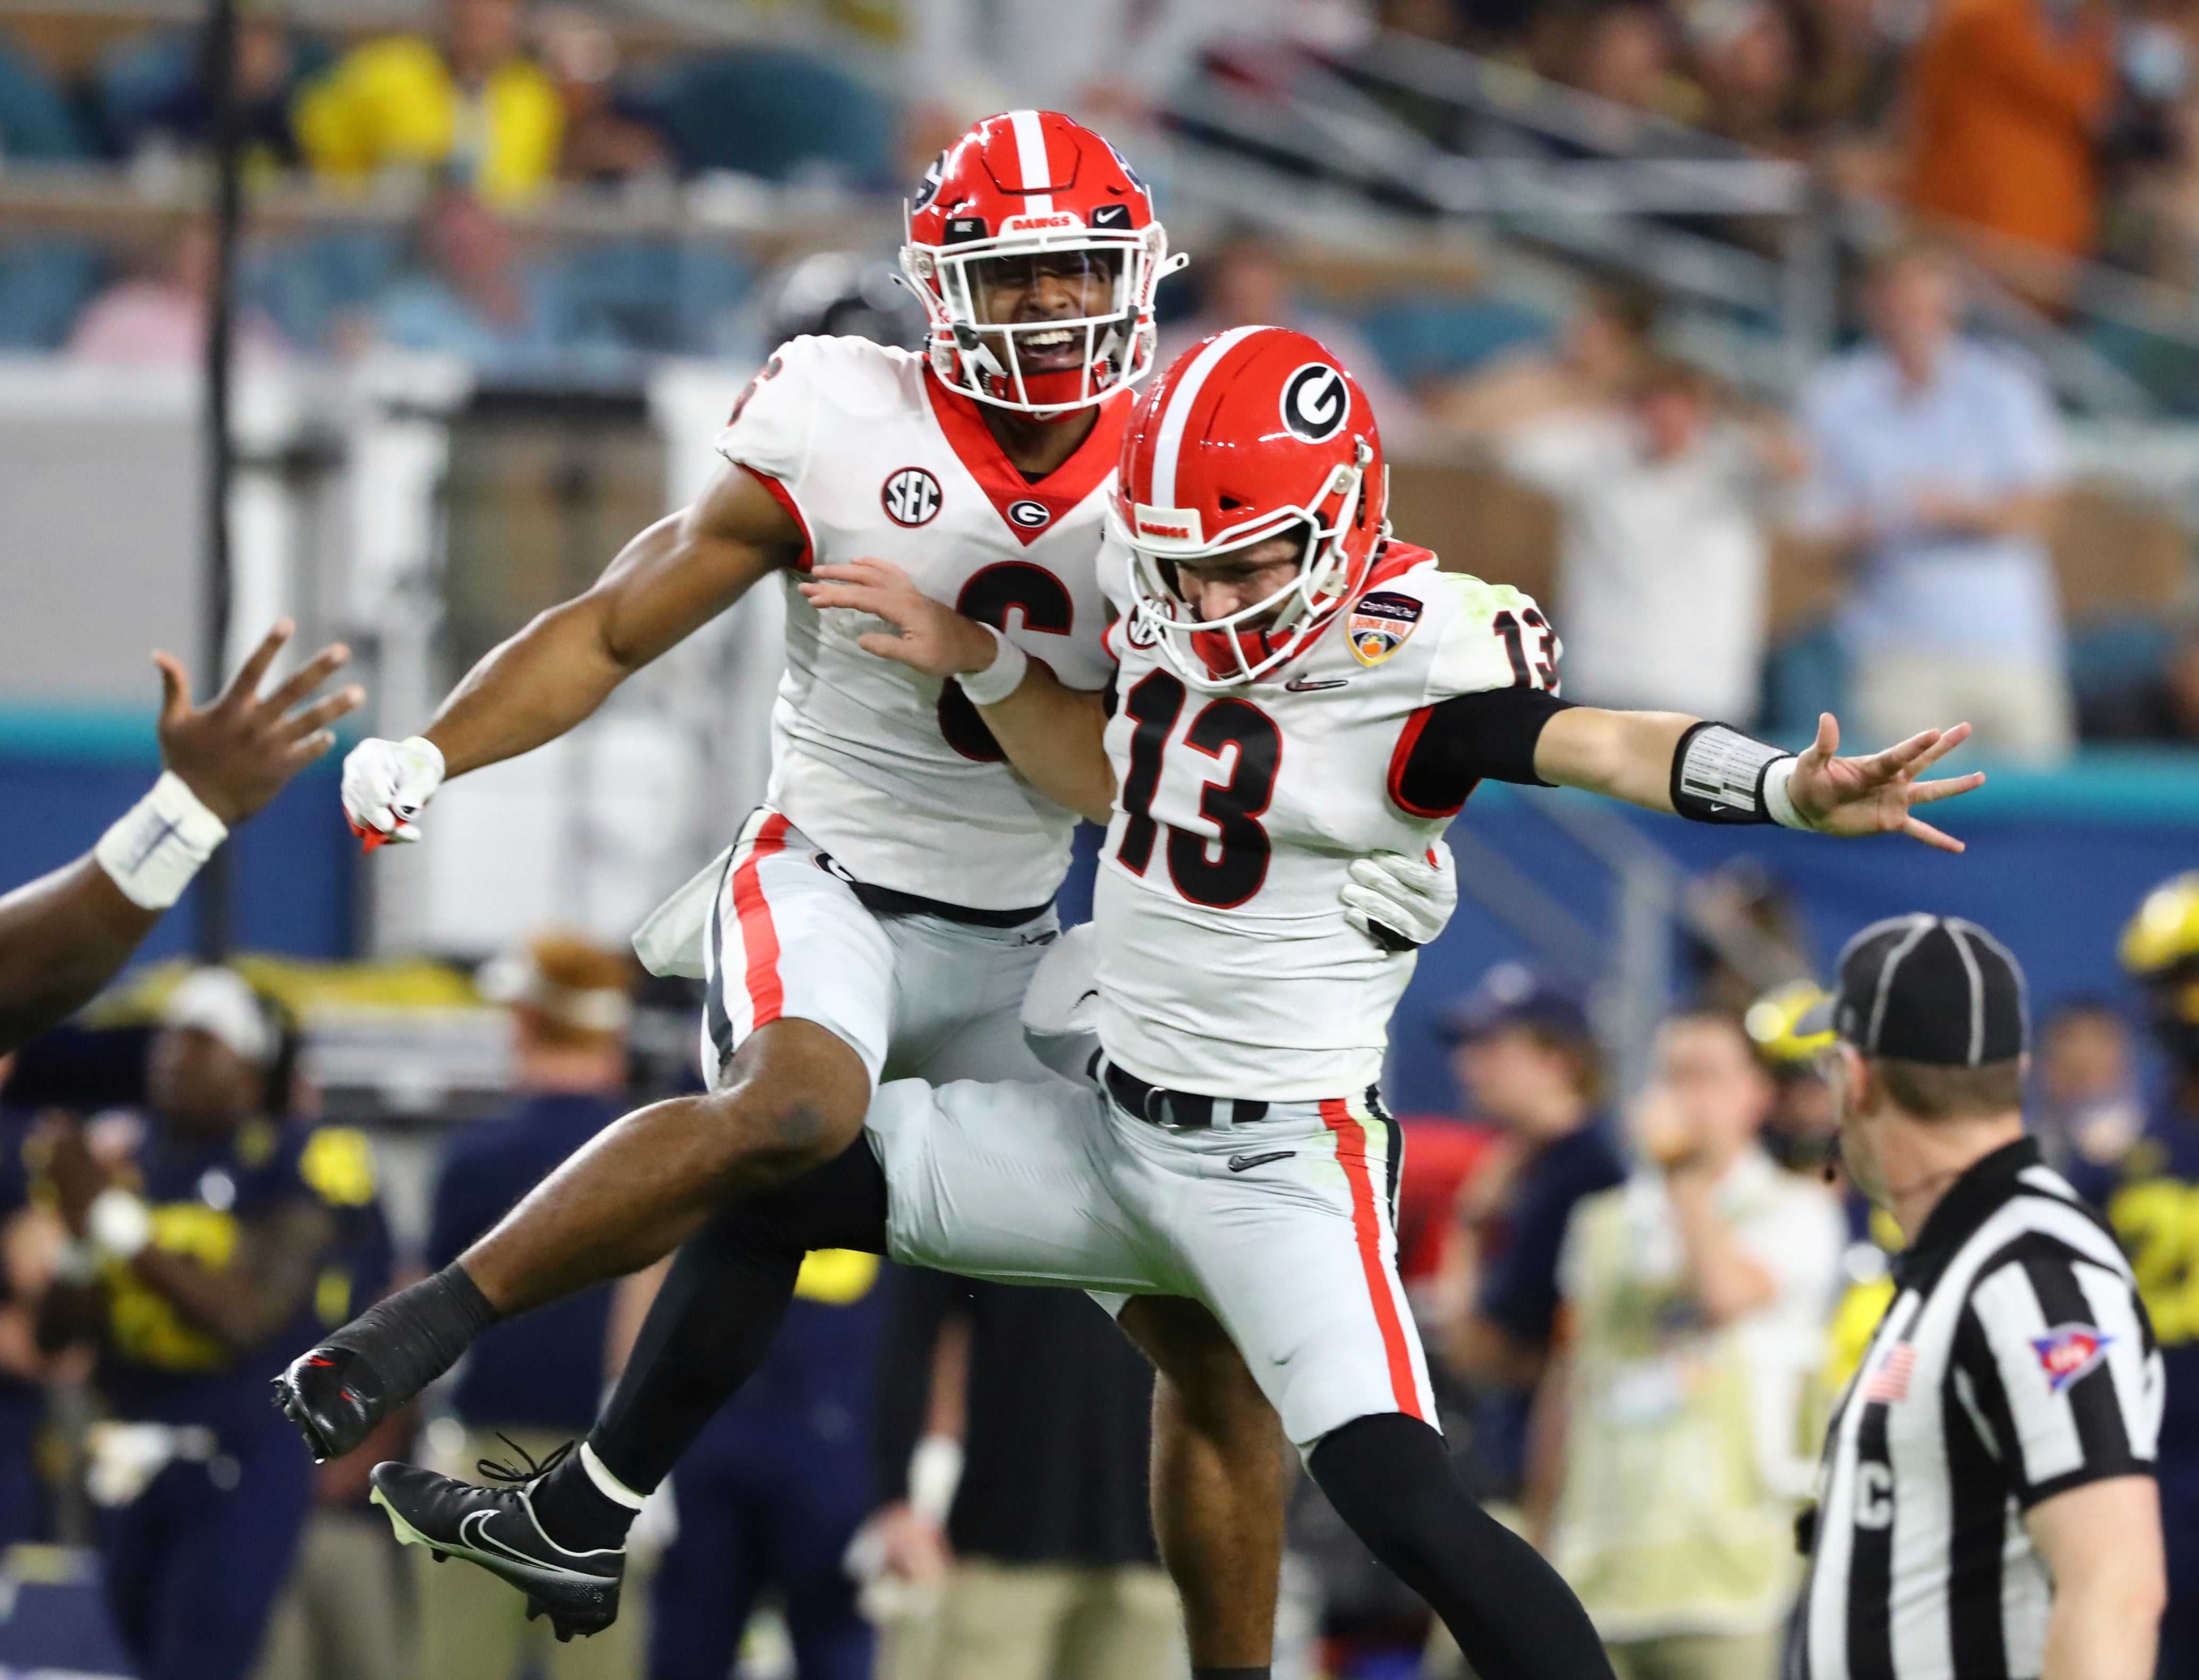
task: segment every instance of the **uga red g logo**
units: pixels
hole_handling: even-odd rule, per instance
[[[882,509],[895,523],[907,528],[922,527],[936,516],[943,497],[938,480],[930,472],[918,466],[899,470],[889,476],[881,489]]]

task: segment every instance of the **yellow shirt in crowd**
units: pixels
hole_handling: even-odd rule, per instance
[[[554,177],[562,137],[563,107],[551,80],[532,60],[515,57],[498,67],[477,90],[461,89],[435,44],[420,37],[392,37],[362,44],[300,96],[294,117],[302,150],[316,172],[338,182],[360,184],[392,166],[447,169],[456,178],[470,181],[485,201],[504,207],[521,203],[546,190]]]

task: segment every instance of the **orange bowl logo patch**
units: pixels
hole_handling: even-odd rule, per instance
[[[1392,655],[1409,636],[1422,615],[1423,604],[1409,595],[1385,591],[1368,594],[1354,604],[1346,620],[1346,636],[1354,656],[1365,666],[1377,665]]]

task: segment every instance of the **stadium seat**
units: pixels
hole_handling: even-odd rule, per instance
[[[683,171],[728,170],[784,181],[809,164],[824,164],[858,188],[892,184],[895,177],[892,145],[896,114],[884,96],[813,55],[789,49],[761,48],[728,51],[690,61],[668,70],[657,85],[652,102],[678,153]]]
[[[1446,378],[1468,370],[1503,348],[1549,338],[1554,324],[1547,318],[1519,306],[1494,299],[1428,296],[1396,300],[1367,316],[1362,324],[1363,332],[1393,378],[1409,387],[1431,379]]]
[[[52,350],[62,344],[75,318],[102,283],[105,264],[97,248],[85,242],[61,239],[32,239],[0,245],[0,349],[20,352]]]
[[[55,160],[79,158],[85,154],[85,138],[61,93],[34,62],[4,45],[0,45],[0,156],[10,160]]]

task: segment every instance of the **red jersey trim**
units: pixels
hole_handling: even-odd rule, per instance
[[[767,491],[793,520],[802,533],[802,547],[793,563],[796,569],[804,572],[812,570],[815,562],[814,542],[808,522],[793,495],[773,476],[744,463],[736,463]]]
[[[1436,557],[1432,551],[1392,540],[1385,543],[1375,557],[1375,562],[1359,592],[1362,594]]]
[[[1392,804],[1409,815],[1424,820],[1449,819],[1461,810],[1477,783],[1471,784],[1457,803],[1443,809],[1425,808],[1405,797],[1403,784],[1414,750],[1436,708],[1432,704],[1420,707],[1409,715],[1391,755],[1386,779],[1387,794]]]
[[[946,387],[927,366],[923,381],[934,418],[956,456],[1020,543],[1027,546],[1085,501],[1116,467],[1131,406],[1127,390],[1099,405],[1097,422],[1082,446],[1061,465],[1035,482],[1030,481],[1011,464],[987,425],[977,400]],[[1029,526],[1011,515],[1012,507],[1033,503],[1046,510],[1047,518]]]

